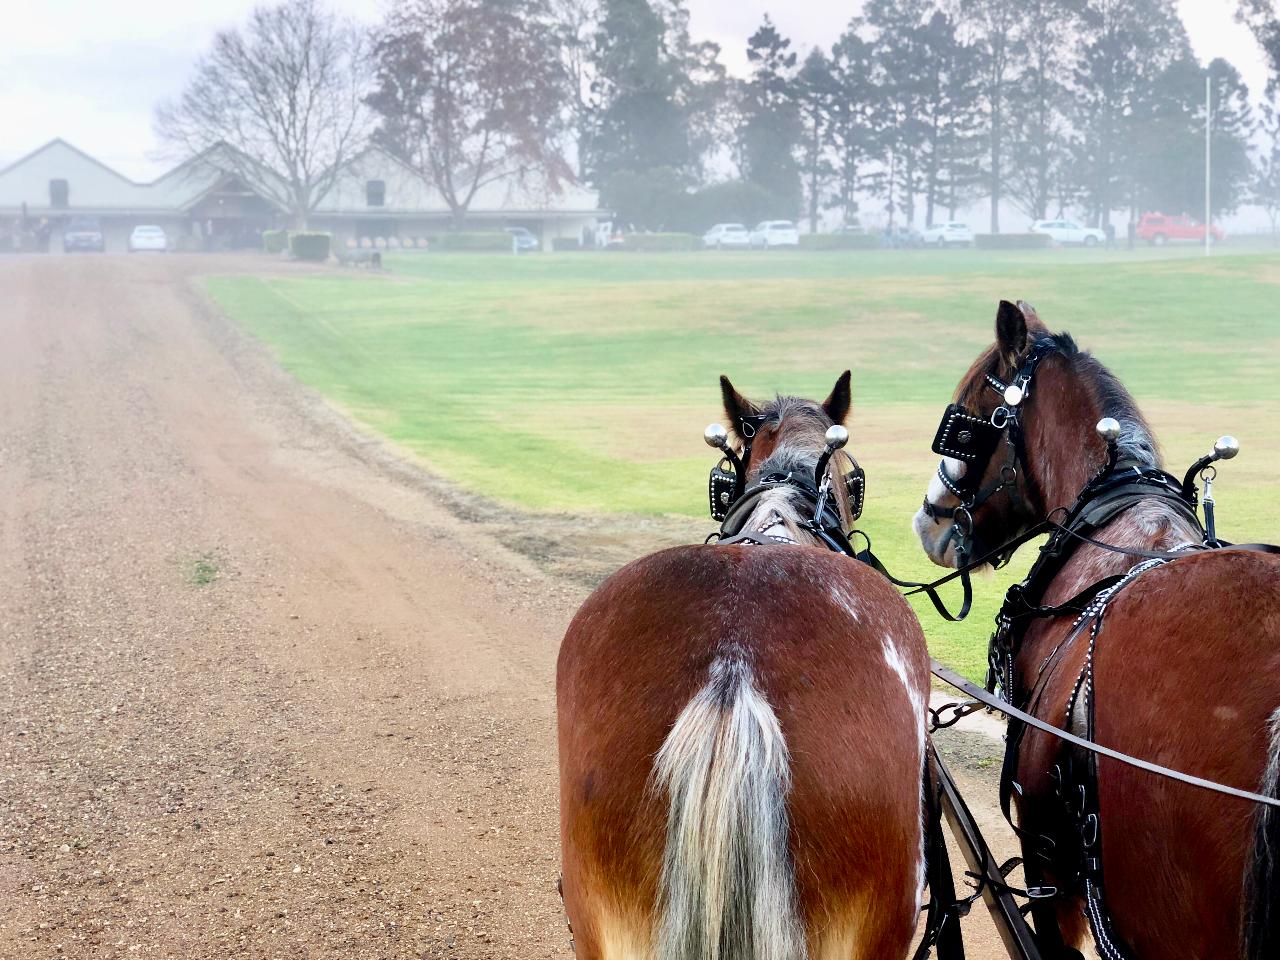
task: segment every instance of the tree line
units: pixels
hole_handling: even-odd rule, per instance
[[[599,188],[603,204],[640,229],[701,229],[715,219],[805,218],[813,230],[826,218],[929,226],[986,197],[990,232],[1000,232],[1002,210],[1012,207],[1034,220],[1076,212],[1090,225],[1107,226],[1115,212],[1202,210],[1205,77],[1212,79],[1214,215],[1253,201],[1280,215],[1280,27],[1268,0],[1241,0],[1239,13],[1272,59],[1272,78],[1262,110],[1254,111],[1238,71],[1221,58],[1203,69],[1196,60],[1173,0],[869,0],[832,44],[801,51],[767,17],[745,42],[747,76],[729,76],[718,45],[691,37],[686,0],[414,0],[394,6],[373,30],[356,26],[314,0],[285,0],[254,12],[245,27],[219,34],[181,96],[157,109],[157,130],[165,141],[189,153],[227,142],[241,163],[274,172],[282,203],[303,222],[343,167],[370,143],[379,145],[434,183],[459,222],[486,183],[509,178],[551,191],[572,178]]]

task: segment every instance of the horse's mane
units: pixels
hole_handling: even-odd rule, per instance
[[[1121,459],[1149,467],[1161,467],[1161,455],[1150,428],[1132,396],[1116,375],[1090,353],[1081,349],[1069,332],[1042,334],[1032,345],[1046,351],[1046,356],[1060,356],[1073,378],[1085,384],[1093,393],[1102,416],[1115,418],[1122,425],[1118,443]],[[1003,358],[996,344],[984,351],[970,368],[957,391],[956,400],[971,410],[981,410],[986,388],[985,376],[989,374],[1006,381],[1014,374]]]

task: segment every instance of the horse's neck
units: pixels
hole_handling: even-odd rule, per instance
[[[1168,551],[1188,543],[1198,543],[1202,537],[1186,516],[1164,499],[1152,498],[1133,505],[1092,534],[1093,538],[1117,547],[1149,551]],[[1045,602],[1054,603],[1070,598],[1092,584],[1105,577],[1124,572],[1144,559],[1130,554],[1120,554],[1081,542],[1045,593]]]

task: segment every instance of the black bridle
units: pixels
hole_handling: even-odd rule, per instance
[[[793,472],[772,472],[761,477],[749,488],[745,485],[751,465],[753,443],[760,430],[771,418],[768,414],[740,416],[736,428],[744,443],[740,455],[725,443],[720,449],[724,456],[710,473],[708,486],[710,513],[721,525],[719,531],[709,538],[726,545],[734,543],[788,543],[789,538],[758,531],[744,531],[742,527],[759,498],[785,485],[810,507],[809,518],[799,525],[830,550],[852,557],[856,555],[849,539],[858,531],[846,528],[831,487],[835,481],[844,484],[851,524],[860,518],[865,500],[865,472],[853,457],[845,453],[852,467],[836,480],[829,465],[838,448],[828,446],[819,458],[811,477]]]
[[[1041,361],[1055,349],[1054,341],[1045,339],[1034,345],[1011,381],[1006,383],[989,373],[984,375],[986,386],[1000,396],[1001,402],[988,417],[972,413],[956,402],[945,409],[931,448],[943,457],[937,469],[938,480],[960,501],[955,507],[941,507],[924,498],[922,512],[936,522],[951,520],[952,524],[941,546],[943,554],[951,543],[955,544],[956,568],[964,568],[977,550],[979,542],[974,530],[974,512],[995,496],[1006,491],[1017,508],[1022,498],[1018,484],[1019,472],[1027,473],[1025,438],[1021,415],[1023,406],[1030,397],[1034,376]],[[992,480],[983,487],[982,482],[1002,441],[1004,446],[1004,461]],[[964,476],[957,478],[949,475],[945,457],[965,464]],[[1003,566],[1012,554],[1012,549],[997,552],[995,566]]]

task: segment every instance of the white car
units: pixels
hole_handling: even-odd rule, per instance
[[[751,235],[747,228],[742,223],[721,223],[714,226],[704,234],[702,239],[704,246],[709,249],[740,248],[748,248],[751,243]]]
[[[129,252],[141,252],[146,251],[165,252],[168,248],[167,238],[162,228],[154,225],[141,225],[134,228],[129,238],[128,245]]]
[[[750,236],[750,244],[752,248],[768,249],[776,247],[799,247],[799,235],[797,227],[792,221],[782,220],[764,221],[756,225]]]
[[[959,222],[945,222],[926,228],[921,234],[924,244],[942,248],[953,246],[971,246],[974,241],[974,233],[966,224]]]
[[[1029,230],[1033,233],[1047,234],[1057,244],[1075,244],[1091,247],[1105,242],[1106,234],[1100,229],[1083,227],[1073,221],[1063,220],[1045,220],[1034,222]]]

